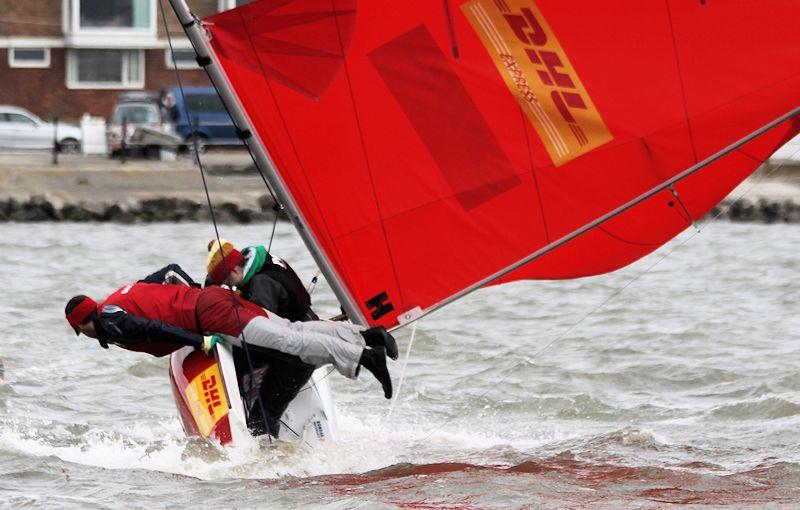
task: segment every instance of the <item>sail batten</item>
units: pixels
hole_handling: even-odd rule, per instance
[[[301,214],[313,245],[331,263],[328,273],[368,323],[397,326],[402,312],[428,313],[485,284],[524,279],[574,278],[616,270],[653,251],[706,213],[764,160],[782,139],[798,131],[798,124],[785,121],[800,103],[800,20],[793,0],[702,2],[683,0],[646,3],[628,0],[609,5],[571,0],[465,0],[457,2],[358,2],[354,0],[258,0],[209,18],[210,48],[232,94],[246,110],[254,133],[264,147]]]

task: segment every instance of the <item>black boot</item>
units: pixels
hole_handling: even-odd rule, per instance
[[[367,346],[372,347],[383,346],[386,350],[386,355],[393,360],[397,360],[399,355],[396,341],[390,333],[382,326],[378,326],[362,331],[361,334],[364,338]]]
[[[385,398],[389,400],[392,396],[392,385],[391,378],[386,365],[386,353],[384,347],[378,346],[373,348],[364,349],[361,356],[359,364],[372,373],[381,384],[384,392]]]

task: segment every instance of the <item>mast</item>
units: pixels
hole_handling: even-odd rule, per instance
[[[209,42],[207,33],[189,8],[185,0],[168,0],[184,29],[205,69],[239,130],[251,133],[246,142],[252,150],[257,165],[264,171],[266,179],[280,201],[325,278],[327,280],[350,320],[361,325],[367,325],[367,321],[349,292],[344,285],[341,278],[329,259],[320,247],[315,235],[308,227],[307,223],[262,141],[255,134],[255,130],[246,112],[239,101],[232,87],[217,61],[216,56]]]

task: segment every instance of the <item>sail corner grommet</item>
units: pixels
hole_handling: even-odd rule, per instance
[[[418,306],[408,310],[397,316],[398,324],[402,325],[413,321],[420,317],[423,313],[422,308]]]

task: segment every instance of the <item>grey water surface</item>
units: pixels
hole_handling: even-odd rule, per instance
[[[314,450],[259,441],[227,449],[183,436],[168,383],[166,360],[113,348],[107,351],[84,337],[75,337],[62,317],[67,298],[81,292],[100,297],[170,262],[178,262],[199,279],[204,272],[205,246],[214,231],[206,224],[113,225],[109,224],[2,224],[0,234],[0,354],[5,360],[5,383],[0,383],[0,508],[609,508],[800,508],[800,227],[716,223],[681,246],[692,231],[631,267],[609,275],[572,281],[515,283],[481,291],[421,321],[417,329],[399,399],[393,411],[370,376],[352,382],[332,373],[340,432],[336,442]],[[289,260],[304,280],[310,280],[316,268],[289,225],[281,224],[273,251]],[[222,226],[222,235],[240,245],[266,242],[271,225]],[[312,297],[321,316],[338,312],[331,290],[322,281]],[[402,358],[391,366],[397,387],[411,330],[398,333]]]

